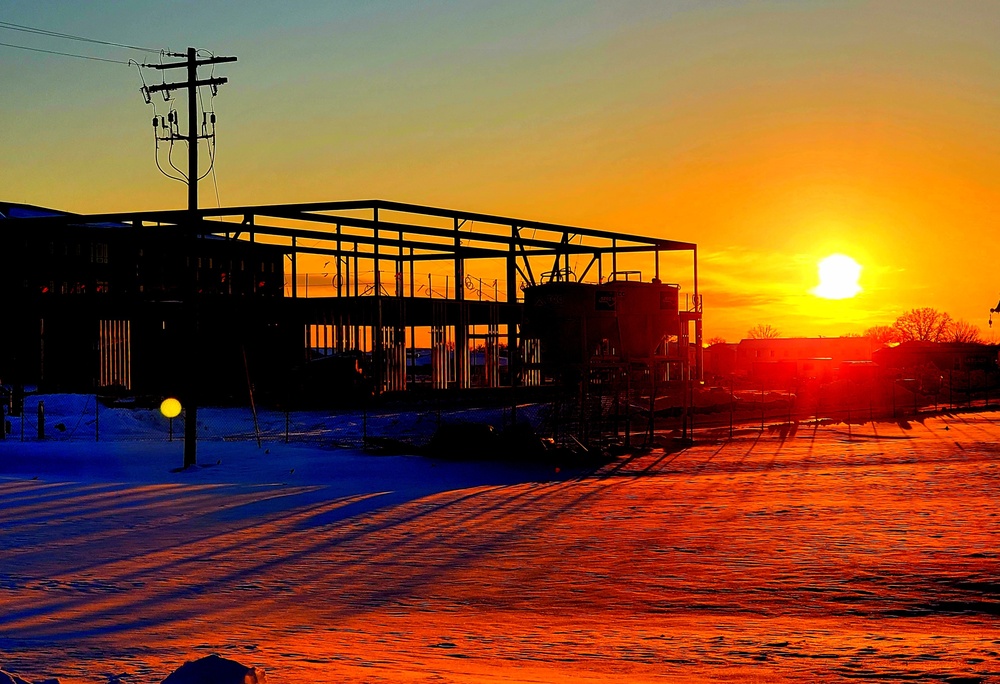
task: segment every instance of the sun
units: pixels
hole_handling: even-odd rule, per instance
[[[851,298],[863,290],[858,283],[862,268],[855,260],[848,256],[840,254],[834,254],[821,260],[818,265],[819,284],[810,292],[818,297],[835,300]]]

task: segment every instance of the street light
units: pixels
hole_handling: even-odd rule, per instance
[[[160,410],[163,415],[168,418],[169,441],[172,441],[173,430],[172,425],[173,419],[181,413],[182,407],[180,402],[175,398],[170,397],[165,399],[164,399],[160,406]]]

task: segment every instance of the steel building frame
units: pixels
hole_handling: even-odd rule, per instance
[[[602,282],[629,276],[617,270],[619,255],[649,254],[654,278],[659,280],[661,252],[690,252],[692,256],[693,295],[681,318],[695,323],[696,350],[701,350],[701,300],[698,290],[697,247],[694,243],[480,213],[381,200],[327,202],[160,211],[122,212],[23,220],[67,224],[117,223],[130,225],[137,230],[152,226],[175,228],[180,238],[206,236],[263,243],[284,249],[290,270],[292,308],[303,323],[336,321],[338,349],[344,350],[342,325],[357,326],[361,320],[372,331],[372,350],[378,375],[384,372],[386,331],[399,331],[412,326],[454,326],[454,347],[466,351],[456,355],[458,387],[467,388],[469,327],[475,324],[505,325],[508,349],[517,349],[521,288],[553,280],[585,280],[588,276]],[[467,260],[502,259],[505,297],[500,302],[474,302],[465,297]],[[335,297],[303,297],[298,286],[299,258],[304,255],[329,256],[336,260]],[[449,275],[455,278],[454,297],[445,296],[443,322],[439,298],[416,296],[414,266],[419,262],[450,262]],[[365,292],[359,291],[358,268],[371,264],[375,284]],[[570,257],[589,259],[581,273],[575,275],[570,267]],[[382,266],[390,264],[394,277],[383,282]],[[385,377],[375,377],[378,388],[388,387]],[[397,306],[383,304],[397,299]]]

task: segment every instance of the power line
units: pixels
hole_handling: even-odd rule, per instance
[[[95,39],[33,27],[0,21],[0,29],[5,29],[70,40],[80,41],[129,49],[146,52],[159,53],[161,50],[108,41]]]
[[[128,61],[117,60],[57,51],[12,44],[3,42],[0,42],[0,46],[25,50],[49,54],[76,58],[89,60],[106,62],[126,65],[130,65]]]

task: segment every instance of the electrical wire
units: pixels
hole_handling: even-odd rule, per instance
[[[168,161],[170,165],[177,173],[181,175],[185,182],[190,182],[187,174],[176,166],[172,161],[172,154],[174,147],[174,140],[175,139],[171,138],[168,153]]]
[[[198,177],[199,182],[210,174],[213,176],[213,180],[217,201],[217,206],[221,207],[221,201],[219,193],[217,178],[215,171],[215,158],[216,136],[214,123],[212,123],[212,135],[207,140],[207,148],[210,160],[210,165],[204,174]],[[211,113],[214,117],[214,103],[211,110],[206,110],[203,95],[203,89],[199,87],[198,92],[203,118],[203,132],[207,137],[208,133],[204,123],[204,118],[206,114]],[[214,92],[211,97],[214,101]]]
[[[125,61],[84,55],[77,54],[18,45],[4,42],[0,42],[0,46],[25,50],[61,56],[119,64],[130,66],[129,62]]]
[[[186,182],[186,179],[182,177],[177,177],[172,175],[163,169],[160,163],[159,158],[159,139],[157,139],[154,151],[154,160],[158,169],[162,174],[168,178],[181,182]]]
[[[110,41],[106,41],[95,39],[33,27],[8,22],[0,21],[0,29],[4,29],[64,39],[123,48],[145,52],[156,53],[161,51],[157,49],[148,48]]]

